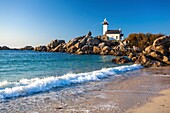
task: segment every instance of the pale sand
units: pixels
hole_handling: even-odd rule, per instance
[[[143,106],[133,110],[128,111],[134,113],[170,113],[170,89],[166,90],[164,90],[160,92],[161,96],[155,97],[151,99],[151,102],[149,102],[144,105]]]

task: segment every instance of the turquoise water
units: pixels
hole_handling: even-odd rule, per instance
[[[13,51],[0,51],[0,81],[5,81],[3,80],[12,81],[17,81],[24,78],[28,78],[28,79],[37,77],[40,78],[50,76],[60,76],[69,73],[74,73],[87,72],[96,70],[101,69],[104,67],[109,67],[116,66],[115,64],[111,63],[111,58],[112,60],[113,56],[109,56],[89,55],[74,55],[63,53],[50,53],[44,52],[24,51],[17,51],[11,50]]]
[[[107,78],[112,75],[113,77],[125,72],[130,71],[136,70],[142,68],[142,66],[134,64],[132,65],[117,65],[111,62],[111,61],[114,56],[87,55],[77,55],[62,53],[39,52],[29,51],[23,51],[11,50],[13,51],[7,50],[9,51],[0,51],[0,99],[10,98],[24,96],[33,95],[31,94],[38,93],[48,91],[55,88],[76,84],[94,81],[99,81],[102,79]]]

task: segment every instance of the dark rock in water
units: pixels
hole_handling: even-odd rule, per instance
[[[63,40],[59,40],[55,39],[57,40],[52,40],[47,46],[49,52],[52,48],[53,49],[57,47],[57,46],[63,43],[65,43],[65,41]]]
[[[39,46],[34,48],[34,51],[39,51],[39,52],[44,51],[44,52],[54,52],[56,51],[59,52],[62,51],[62,52],[65,52],[65,49],[62,49],[63,47],[58,47],[58,48],[56,48],[58,46],[60,45],[60,46],[64,46],[65,45],[65,41],[64,40],[57,40],[57,39],[56,40],[53,40],[49,44],[47,44],[47,46]],[[23,49],[28,49],[29,47]],[[30,47],[32,49],[31,47]],[[56,49],[55,49],[56,48]]]
[[[20,50],[34,50],[34,47],[30,46],[25,46],[24,48],[20,48]]]
[[[72,46],[66,51],[69,53],[74,53],[79,49],[77,47],[73,45],[74,46]]]
[[[35,51],[37,51],[42,52],[40,51],[46,52],[47,51],[47,47],[45,46],[37,46],[39,47],[35,47],[34,50]]]
[[[103,55],[107,55],[110,51],[110,47],[109,46],[105,46],[102,48],[102,52],[99,54]]]
[[[66,52],[66,44],[64,43],[59,44],[56,48],[55,48],[50,51],[52,52]]]
[[[128,63],[132,62],[132,60],[128,58],[123,56],[124,57],[117,57],[113,59],[112,58],[112,62],[116,63],[117,64],[121,64]]]
[[[10,48],[6,46],[2,46],[1,48],[0,46],[0,50],[10,50]]]
[[[81,49],[82,52],[86,54],[92,54],[93,52],[93,47],[89,45],[84,45]]]
[[[101,50],[100,49],[98,46],[93,46],[93,53],[95,54],[99,54]]]
[[[76,52],[76,54],[81,55],[86,53],[80,49],[79,48]]]

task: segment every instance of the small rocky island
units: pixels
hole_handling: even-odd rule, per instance
[[[63,40],[57,40],[57,39],[52,41],[48,44],[35,47],[29,46],[25,46],[24,48],[20,48],[20,50],[32,50],[42,52],[66,52],[72,54],[77,54],[81,55],[86,54],[92,54],[109,55],[118,56],[112,60],[112,62],[120,64],[127,63],[131,63],[140,64],[146,67],[156,67],[170,65],[170,36],[165,36],[162,34],[151,34],[149,33],[145,34],[141,33],[135,34],[131,34],[124,40],[123,41],[111,40],[105,35],[101,36],[91,37],[92,34],[89,30],[88,34],[83,36],[77,37],[71,40],[67,43]],[[0,47],[0,50],[9,50],[10,48],[3,46],[4,47]]]

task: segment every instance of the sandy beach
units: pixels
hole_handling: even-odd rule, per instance
[[[170,111],[170,97],[169,99],[170,95],[170,89],[167,90],[164,90],[159,93],[161,95],[156,97],[155,97],[151,99],[151,101],[136,109],[134,109],[128,112],[137,113],[169,113]]]
[[[24,113],[22,112],[31,113],[35,112],[42,113],[72,113],[125,113],[123,112],[132,113],[141,113],[145,112],[162,113],[168,113],[169,109],[170,109],[169,105],[170,101],[169,96],[170,98],[170,76],[169,67],[161,67],[159,68],[147,68],[135,71],[128,72],[123,74],[122,73],[123,77],[119,77],[120,75],[115,78],[111,77],[101,82],[93,82],[82,85],[75,86],[72,88],[63,88],[59,91],[55,91],[39,95],[35,95],[26,97],[23,97],[0,103],[0,112],[5,113],[9,112],[12,113]]]
[[[168,70],[169,67],[163,67],[159,68],[151,68],[139,70],[139,71],[131,72],[125,73],[134,77],[126,77],[119,79],[116,80],[112,82],[106,82],[103,86],[98,89],[90,91],[89,90],[87,94],[82,95],[81,100],[85,100],[80,102],[79,101],[75,101],[76,104],[67,105],[64,109],[59,108],[58,112],[78,112],[101,113],[113,113],[113,112],[117,113],[117,112],[121,113],[125,112],[130,113],[130,112],[137,113],[135,112],[143,113],[146,111],[156,113],[168,113],[169,109],[169,105],[170,100],[167,98],[169,98],[170,78],[169,76],[170,74]],[[134,73],[137,76],[133,76]],[[150,106],[154,106],[155,107],[150,107]],[[156,108],[158,109],[153,109]]]

